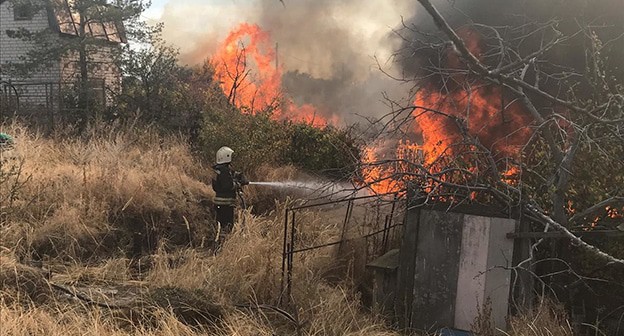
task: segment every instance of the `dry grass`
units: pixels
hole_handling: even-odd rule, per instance
[[[84,141],[63,138],[55,139],[43,138],[18,125],[9,125],[7,132],[15,137],[17,144],[12,154],[22,163],[19,176],[15,177],[27,182],[19,187],[17,197],[10,205],[2,204],[5,215],[0,234],[0,245],[15,248],[22,256],[33,250],[41,256],[58,257],[67,260],[97,260],[102,257],[124,255],[149,243],[133,241],[138,235],[152,235],[178,243],[199,238],[207,233],[210,216],[209,208],[200,201],[213,197],[212,189],[204,182],[212,172],[202,169],[200,163],[195,160],[187,145],[180,139],[161,139],[149,132],[112,131],[105,137],[93,137]]]
[[[292,295],[288,309],[296,320],[296,324],[274,311],[241,307],[257,304],[276,305],[281,297],[281,257],[284,208],[290,204],[285,195],[259,189],[249,190],[249,199],[265,211],[274,207],[274,199],[284,199],[277,209],[258,217],[243,211],[244,226],[238,226],[216,256],[207,248],[214,234],[211,228],[213,220],[209,207],[213,192],[207,184],[212,172],[195,159],[182,139],[164,139],[148,131],[123,131],[101,128],[81,140],[44,138],[14,123],[1,129],[15,137],[17,145],[11,154],[11,164],[19,168],[19,175],[10,175],[1,187],[15,192],[15,198],[0,203],[0,335],[201,335],[397,335],[376,316],[363,309],[352,278],[358,268],[357,261],[345,265],[336,262],[336,247],[319,249],[297,254],[294,266]],[[34,257],[44,259],[44,267],[53,270],[52,282],[75,287],[133,287],[131,303],[119,309],[94,307],[74,298],[64,297],[50,287],[44,271],[25,265]],[[543,306],[541,310],[512,320],[512,335],[572,335],[560,310]],[[337,240],[341,225],[327,220],[325,213],[303,212],[297,214],[299,245],[310,246]],[[291,180],[303,177],[292,167],[276,169],[264,167],[253,173],[268,180]],[[362,247],[355,241],[342,250],[343,255],[357,255]],[[144,267],[141,280],[136,279],[137,267]],[[139,252],[144,258],[131,260],[132,252]],[[260,204],[260,199],[271,199],[270,203]]]
[[[141,300],[159,308],[138,322],[127,323],[120,323],[110,318],[109,314],[98,309],[79,309],[49,301],[46,305],[24,309],[20,306],[1,304],[3,312],[0,322],[9,324],[7,335],[33,334],[38,335],[82,334],[85,330],[96,330],[99,334],[122,335],[193,335],[208,327],[212,335],[251,335],[296,334],[297,327],[283,317],[263,311],[233,308],[238,304],[275,304],[279,297],[281,236],[280,229],[282,215],[278,211],[274,217],[254,217],[247,214],[245,228],[234,232],[218,255],[191,249],[170,253],[161,249],[153,256],[154,264],[143,284],[148,294]],[[346,284],[342,286],[330,286],[323,279],[323,274],[333,267],[330,256],[333,252],[329,249],[312,251],[311,255],[301,258],[295,271],[293,298],[300,323],[301,335],[396,335],[377,318],[363,311],[356,294]],[[122,260],[116,262],[110,260],[97,267],[73,266],[66,270],[72,273],[70,277],[63,277],[64,281],[96,284],[124,280],[105,270],[117,267],[121,269],[127,264]],[[223,315],[217,329],[209,323],[200,324],[200,329],[189,327],[188,316],[189,307],[205,312],[211,310],[207,307],[221,307]],[[301,218],[306,221],[308,233],[303,236],[311,242],[338,234],[324,224],[315,213],[305,213]],[[41,332],[34,331],[32,327],[38,319],[42,322]],[[315,228],[318,234],[313,238]]]
[[[534,310],[526,314],[519,316],[513,317],[510,322],[511,330],[510,335],[535,336],[573,336],[575,334],[564,308],[560,305],[548,300],[543,300]]]
[[[18,263],[12,258],[6,256],[0,255],[0,301],[10,304],[13,303],[25,304],[34,303],[41,303],[47,301],[52,295],[51,290],[45,278],[45,274],[41,270],[23,265]]]
[[[14,123],[2,129],[15,137],[17,145],[11,153],[20,175],[10,175],[7,183],[15,187],[16,197],[10,202],[1,202],[2,222],[0,226],[1,272],[0,324],[3,335],[253,335],[293,334],[312,335],[377,335],[392,334],[379,319],[364,312],[349,281],[330,286],[323,278],[335,268],[335,249],[323,249],[297,255],[295,266],[290,312],[296,312],[299,326],[275,311],[242,307],[258,304],[276,305],[280,297],[282,232],[284,206],[260,217],[243,212],[245,226],[236,229],[216,256],[207,248],[212,237],[210,203],[213,193],[208,185],[212,172],[195,159],[186,144],[180,139],[163,139],[148,131],[132,132],[101,128],[81,139],[45,138]],[[52,282],[69,288],[135,286],[133,303],[118,309],[96,307],[51,289],[42,269],[26,266],[33,259],[44,259],[43,267],[53,271]],[[306,223],[300,233],[300,243],[309,246],[332,240],[339,236],[339,228],[311,212],[298,214],[298,222]],[[269,180],[298,178],[300,174],[291,167],[276,169],[265,167],[254,173]],[[264,210],[270,210],[275,204],[258,205],[260,199],[287,199],[286,195],[275,195],[268,191],[258,189],[249,191],[249,199]],[[144,237],[152,233],[157,239],[149,242],[151,248],[139,251],[145,258],[130,259],[138,236]],[[135,279],[138,259],[145,268],[140,282]],[[209,320],[196,321],[208,311],[214,312]],[[104,294],[94,299],[106,300]]]
[[[49,307],[27,307],[2,304],[0,311],[0,323],[2,335],[43,335],[56,336],[101,335],[124,336],[130,335],[153,336],[160,335],[164,336],[171,335],[199,335],[198,330],[186,325],[178,320],[173,314],[165,310],[159,310],[156,326],[134,325],[131,330],[109,317],[109,313],[100,309],[86,309],[82,307],[65,306]]]

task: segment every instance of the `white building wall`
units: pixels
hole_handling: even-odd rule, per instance
[[[9,37],[7,30],[19,31],[20,27],[32,32],[37,32],[48,28],[49,24],[47,11],[43,8],[29,20],[15,20],[13,6],[10,1],[5,1],[0,6],[0,79],[4,81],[9,81],[15,85],[23,99],[36,104],[42,105],[49,104],[49,97],[56,86],[57,89],[60,78],[60,67],[58,63],[52,65],[33,73],[27,78],[12,77],[1,69],[5,68],[7,63],[21,63],[20,58],[26,55],[34,46],[34,42],[21,40],[23,39]]]
[[[59,88],[63,85],[67,85],[75,82],[79,74],[77,64],[78,54],[74,53],[53,64],[33,73],[27,78],[10,77],[2,68],[8,63],[20,63],[20,57],[25,56],[34,46],[34,42],[8,37],[7,30],[18,30],[22,28],[35,32],[50,28],[50,24],[47,11],[43,8],[29,20],[15,20],[13,6],[10,1],[5,1],[0,6],[0,80],[9,81],[17,88],[20,94],[20,102],[27,102],[48,107],[58,107]],[[120,46],[112,44],[108,46],[93,46],[88,50],[89,74],[92,79],[103,79],[106,89],[107,102],[111,102],[110,95],[121,90],[121,74],[119,68],[113,64],[113,51]],[[74,38],[69,36],[59,36],[59,38]]]

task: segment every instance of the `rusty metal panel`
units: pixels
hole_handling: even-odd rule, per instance
[[[410,207],[406,214],[401,243],[401,247],[399,253],[399,266],[397,274],[397,289],[395,305],[395,311],[399,326],[403,328],[409,328],[411,324],[412,299],[414,284],[414,272],[419,221],[420,221],[420,208]]]
[[[411,327],[419,329],[428,330],[442,326],[453,326],[455,317],[455,300],[457,292],[457,281],[459,270],[464,214],[448,213],[430,210],[421,210],[414,271],[414,285],[411,318]]]

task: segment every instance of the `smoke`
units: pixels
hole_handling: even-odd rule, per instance
[[[550,63],[562,68],[566,67],[582,73],[586,67],[589,35],[593,34],[606,44],[600,51],[606,62],[606,68],[612,70],[615,77],[624,80],[624,38],[621,34],[624,30],[624,2],[620,0],[526,0],[516,1],[482,0],[456,1],[450,0],[431,0],[452,27],[460,30],[467,25],[479,24],[494,27],[516,52],[525,55],[538,49],[558,32],[547,30],[537,30],[538,25],[556,21],[556,30],[566,36],[574,36],[544,56]],[[406,22],[416,29],[401,31],[406,38],[402,46],[401,69],[412,75],[430,75],[426,70],[428,65],[440,63],[439,54],[432,50],[419,49],[425,43],[436,41],[441,34],[426,11],[417,8]],[[485,48],[491,51],[498,46],[498,42],[493,40],[492,30],[479,30],[484,40]],[[590,28],[582,32],[583,27]]]
[[[378,117],[389,112],[382,97],[382,91],[394,99],[408,98],[410,86],[393,80],[379,70],[377,64],[381,63],[384,71],[399,77],[431,74],[426,71],[430,65],[441,63],[439,50],[424,47],[419,42],[440,41],[431,36],[442,36],[431,19],[416,0],[379,1],[375,0],[283,0],[283,4],[278,0],[169,0],[160,19],[165,23],[164,39],[180,48],[183,62],[197,65],[213,55],[218,45],[234,27],[244,22],[257,24],[270,33],[277,46],[278,62],[284,70],[283,87],[298,105],[313,104],[324,116],[337,115],[346,123],[363,122],[362,117]],[[496,26],[503,32],[503,27],[518,27],[530,23],[542,23],[552,19],[560,20],[559,29],[566,33],[573,33],[580,23],[591,22],[603,42],[617,37],[624,24],[624,10],[622,0],[568,0],[523,0],[519,1],[477,0],[462,1],[432,0],[454,29],[472,23]],[[586,59],[586,39],[582,33],[578,37],[549,55],[558,64],[582,72]],[[616,78],[624,78],[624,37],[608,43],[602,52],[608,54],[607,67],[614,69]],[[524,38],[517,51],[525,54],[538,48],[544,35]],[[422,35],[402,28],[402,21],[428,34]],[[490,36],[484,36],[484,44],[493,43]],[[393,29],[399,30],[403,38],[394,33]],[[511,33],[504,38],[519,38]],[[391,57],[399,50],[399,58]]]
[[[594,99],[616,90],[624,78],[624,2],[617,0],[592,1],[584,0],[556,1],[533,0],[513,1],[485,0],[455,1],[431,0],[445,19],[480,62],[492,68],[502,64],[509,64],[538,51],[555,38],[563,37],[564,41],[538,56],[535,63],[523,73],[523,79],[529,83],[537,83],[540,89],[563,99]],[[518,158],[519,149],[530,139],[532,116],[505,86],[488,83],[477,76],[466,75],[466,66],[425,10],[414,10],[415,15],[407,20],[407,27],[400,32],[405,38],[401,48],[399,62],[403,71],[419,79],[419,91],[415,99],[415,105],[434,109],[464,119],[467,131],[478,139],[480,144],[491,150],[497,159],[501,157]],[[459,148],[460,132],[454,119],[431,113],[422,113],[417,109],[417,131],[422,135],[424,152],[432,161],[449,148]],[[540,110],[570,113],[559,107],[533,97],[532,102]],[[606,72],[598,71],[604,65]],[[601,58],[594,57],[600,52]]]
[[[318,199],[322,198],[327,200],[340,199],[357,196],[366,196],[371,194],[367,189],[357,190],[351,183],[339,183],[328,181],[320,181],[302,181],[262,182],[250,182],[249,185],[256,186],[263,188],[276,188],[288,190],[297,194],[301,197],[308,199]]]
[[[343,121],[350,122],[361,120],[360,116],[374,117],[388,112],[382,98],[382,91],[388,92],[391,96],[402,97],[406,95],[405,89],[378,69],[377,60],[389,74],[396,72],[395,64],[389,61],[402,42],[391,30],[400,24],[402,15],[412,15],[417,0],[380,1],[376,0],[347,0],[343,1],[325,0],[283,0],[284,5],[278,0],[236,0],[224,1],[174,0],[166,5],[161,18],[165,25],[163,34],[165,39],[180,48],[182,60],[189,64],[197,64],[214,54],[217,46],[234,27],[243,22],[255,23],[270,33],[277,46],[278,63],[285,69],[283,82],[286,91],[298,104],[311,103],[319,109],[340,116]]]

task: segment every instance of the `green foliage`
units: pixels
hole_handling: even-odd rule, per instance
[[[572,177],[569,182],[569,188],[565,191],[566,213],[568,218],[605,200],[621,194],[624,183],[624,149],[616,138],[602,138],[600,142],[582,144],[576,154],[576,159],[572,167]],[[558,169],[544,141],[539,139],[529,145],[525,155],[525,168],[523,172],[523,194],[526,199],[532,199],[549,212],[553,212],[553,195],[558,192],[555,184],[558,175],[552,173]],[[582,227],[587,228],[598,225],[600,229],[613,229],[622,222],[622,218],[608,218],[606,206],[570,225],[576,227]]]
[[[270,112],[253,115],[243,113],[228,103],[226,97],[219,93],[215,93],[206,105],[201,133],[202,152],[206,155],[207,160],[214,161],[214,154],[219,147],[228,146],[235,150],[234,162],[237,168],[246,171],[253,171],[259,166],[264,164],[273,165],[281,165],[288,164],[293,165],[305,171],[320,174],[330,178],[345,178],[353,171],[353,167],[359,162],[359,149],[350,129],[342,130],[331,127],[317,128],[310,125],[293,123],[288,121],[277,121],[271,118]]]
[[[202,149],[208,161],[213,163],[216,150],[222,146],[228,146],[235,150],[234,160],[238,169],[249,171],[262,164],[275,164],[280,163],[282,155],[287,150],[289,142],[288,124],[273,121],[268,114],[251,115],[242,113],[230,104],[223,95],[217,92],[212,96],[208,98],[200,136],[202,144]]]
[[[146,121],[160,123],[163,119],[167,119],[166,115],[181,108],[182,98],[186,89],[181,77],[184,69],[178,65],[178,52],[170,47],[162,45],[157,45],[139,49],[134,49],[127,46],[124,53],[118,58],[117,62],[124,75],[122,94],[117,97],[117,113],[130,115],[140,111],[140,117]]]
[[[304,124],[295,124],[291,126],[290,142],[289,147],[283,159],[288,163],[292,164],[305,170],[322,173],[323,175],[334,178],[343,178],[348,176],[353,173],[355,168],[360,161],[360,151],[352,133],[352,129],[337,129],[330,126],[323,128],[319,128]]]

